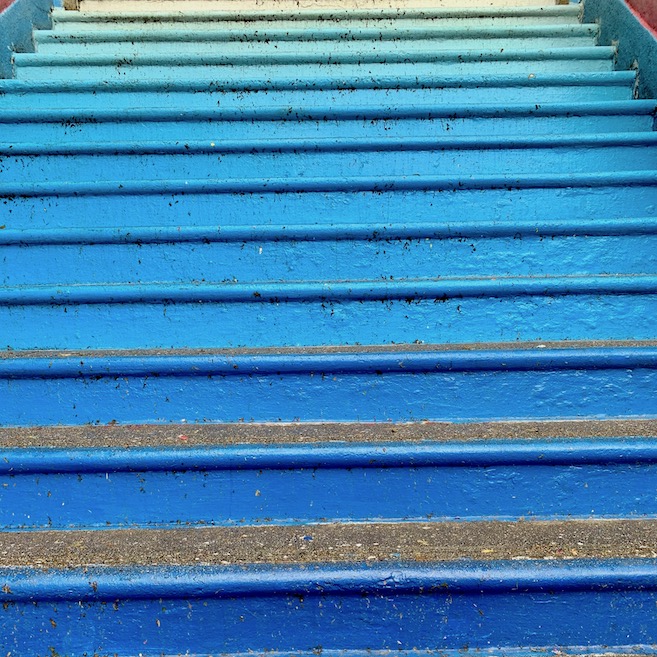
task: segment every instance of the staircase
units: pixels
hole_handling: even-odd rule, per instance
[[[50,30],[34,30],[35,52],[14,54],[14,79],[0,80],[0,599],[1,657],[275,654],[345,656],[421,655],[654,654],[657,649],[657,101],[635,98],[637,71],[615,70],[615,47],[599,44],[599,25],[581,22],[581,5],[515,0],[82,0],[76,9],[54,8]]]

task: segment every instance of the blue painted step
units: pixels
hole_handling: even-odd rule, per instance
[[[277,61],[281,56],[295,53],[318,57],[320,61],[340,61],[341,57],[351,53],[393,55],[397,53],[421,54],[428,51],[515,49],[547,49],[595,46],[599,28],[595,25],[570,25],[459,29],[436,26],[418,26],[406,27],[395,24],[390,29],[361,27],[349,28],[318,23],[312,27],[279,29],[275,24],[271,27],[234,30],[216,29],[199,31],[193,24],[174,29],[110,30],[81,30],[68,34],[63,34],[51,31],[35,31],[33,36],[36,51],[41,54],[76,55],[136,55],[209,54],[232,56],[235,63],[262,55]]]
[[[657,267],[657,218],[622,218],[618,220],[525,222],[495,222],[357,225],[344,224],[285,226],[204,226],[111,228],[103,227],[14,230],[7,226],[0,233],[0,259],[5,266],[0,285],[12,286],[143,283],[227,280],[243,283],[292,280],[327,281],[337,274],[348,280],[389,279],[478,276],[558,276],[650,273]]]
[[[5,425],[37,426],[49,424],[207,422],[347,421],[474,420],[645,416],[653,408],[657,387],[657,351],[653,343],[632,345],[614,343],[583,346],[575,343],[513,349],[492,345],[485,349],[448,349],[437,347],[363,348],[304,351],[278,348],[275,352],[125,352],[103,353],[69,352],[4,352],[0,364],[0,414]],[[123,336],[127,346],[136,322],[134,313],[127,324],[113,317],[114,335]],[[57,399],[57,404],[44,404],[43,399]],[[190,331],[200,325],[187,324]]]
[[[293,53],[288,57],[284,55],[262,58],[246,54],[243,61],[232,62],[236,58],[213,54],[198,56],[189,53],[176,56],[145,55],[136,57],[47,55],[18,53],[14,55],[15,77],[22,81],[81,80],[120,80],[125,83],[143,80],[173,81],[178,80],[212,82],[218,77],[225,78],[229,86],[235,81],[254,76],[266,80],[276,73],[299,78],[306,78],[321,75],[333,80],[351,76],[415,76],[515,74],[535,75],[574,72],[612,72],[615,51],[613,47],[593,46],[542,50],[503,50],[437,51],[429,49],[423,52],[400,53],[396,56],[358,53],[348,54],[334,58],[329,62],[326,57]]]
[[[394,139],[428,136],[506,136],[530,134],[537,135],[638,132],[653,131],[657,102],[648,100],[610,102],[527,105],[493,105],[485,108],[432,104],[403,107],[367,105],[344,108],[330,106],[312,107],[269,106],[234,109],[219,107],[202,111],[171,110],[165,107],[144,109],[139,108],[84,110],[5,110],[0,115],[5,139],[12,148],[27,143],[55,142],[65,139],[67,145],[92,141],[115,142],[119,136],[122,141],[152,140],[196,141],[204,139],[212,141],[261,139],[264,133],[270,139],[376,138],[384,136]]]
[[[316,425],[253,427],[253,434],[267,438],[265,444],[239,444],[252,425],[236,427],[213,425],[198,430],[194,425],[130,426],[121,433],[128,448],[116,440],[105,446],[107,426],[81,429],[97,444],[81,448],[75,439],[81,432],[72,427],[0,430],[3,452],[0,475],[4,503],[0,508],[1,530],[102,529],[204,525],[282,525],[325,522],[368,522],[401,520],[418,522],[579,518],[655,517],[657,450],[654,439],[641,436],[641,425],[607,422],[610,432],[634,430],[637,436],[596,437],[584,421],[579,423],[580,438],[544,438],[546,430],[535,422],[519,440],[449,439],[450,427],[430,425],[320,425],[320,434],[332,442],[290,442],[298,435],[313,435]],[[11,438],[29,435],[19,448]],[[164,433],[172,436],[164,445],[158,440]],[[512,427],[513,433],[523,435],[521,424]],[[204,445],[204,439],[215,435],[220,439]],[[502,422],[496,433],[505,431]]]
[[[499,71],[493,76],[416,76],[334,77],[323,74],[301,79],[280,74],[264,79],[252,75],[229,80],[218,75],[212,83],[189,81],[112,81],[26,82],[15,80],[0,80],[0,110],[52,109],[81,110],[88,107],[97,110],[155,107],[188,112],[221,109],[250,112],[270,106],[324,107],[328,104],[342,108],[372,104],[377,106],[406,107],[434,103],[486,107],[492,104],[520,103],[585,102],[631,100],[636,79],[635,72],[540,74],[499,75]]]
[[[279,565],[168,567],[141,567],[130,570],[93,567],[51,570],[5,569],[2,573],[7,589],[1,594],[6,606],[3,615],[12,631],[8,644],[12,654],[48,655],[47,650],[76,657],[89,653],[130,655],[239,654],[251,651],[311,655],[321,651],[329,654],[384,655],[393,650],[401,655],[429,655],[438,649],[453,657],[467,650],[490,650],[490,646],[504,646],[505,653],[524,654],[557,646],[570,652],[613,650],[621,655],[633,650],[650,655],[657,638],[654,611],[657,594],[657,565],[653,559],[591,560],[406,564],[393,561],[369,566],[347,564],[300,567]]]
[[[0,149],[0,172],[3,177],[0,193],[11,194],[27,183],[47,180],[52,185],[59,181],[65,184],[70,180],[99,182],[122,180],[125,185],[145,179],[152,181],[224,179],[227,184],[259,186],[264,189],[271,180],[317,179],[329,170],[333,178],[348,184],[351,179],[374,177],[382,171],[388,176],[428,176],[437,173],[445,177],[496,175],[518,175],[566,170],[573,175],[602,173],[613,167],[618,173],[657,170],[657,131],[615,135],[571,135],[497,138],[471,137],[436,139],[428,136],[412,139],[372,138],[294,139],[284,140],[267,139],[224,141],[169,142],[53,143],[13,144]]]
[[[325,223],[389,223],[391,217],[405,217],[412,205],[414,223],[436,222],[436,207],[440,207],[440,220],[444,222],[515,221],[550,221],[560,217],[570,220],[585,220],[592,215],[611,219],[627,217],[628,207],[636,217],[654,217],[657,200],[657,173],[652,171],[570,175],[552,174],[465,177],[417,176],[358,178],[347,181],[332,178],[280,179],[249,183],[223,180],[194,181],[88,182],[12,184],[0,188],[4,227],[13,229],[105,226],[110,227],[151,226],[155,216],[160,227],[206,225],[211,216],[220,227],[252,225],[291,225]],[[137,203],[141,212],[134,212]]]
[[[654,335],[654,316],[657,311],[657,278],[654,274],[557,277],[492,277],[429,279],[233,283],[227,271],[228,283],[219,272],[214,281],[54,285],[5,287],[0,290],[0,342],[14,349],[78,349],[256,347],[380,344],[560,340],[651,339]],[[134,332],[135,322],[148,328],[147,332]]]
[[[236,11],[208,12],[196,11],[174,12],[158,12],[156,21],[152,20],[152,14],[137,11],[104,13],[91,11],[77,12],[67,11],[55,7],[52,11],[52,30],[65,31],[78,29],[82,27],[98,29],[125,29],[132,26],[140,27],[146,24],[154,30],[184,23],[194,23],[197,29],[212,29],[223,26],[260,29],[274,24],[284,27],[307,27],[319,21],[336,23],[349,26],[402,25],[422,23],[445,25],[508,25],[573,24],[579,21],[581,8],[575,5],[537,7],[479,7],[366,9],[299,9],[295,11]]]

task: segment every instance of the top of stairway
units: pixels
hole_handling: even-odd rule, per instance
[[[107,13],[145,11],[151,12],[174,11],[180,12],[197,11],[231,12],[260,11],[270,12],[316,10],[335,10],[392,9],[396,10],[415,9],[471,9],[481,10],[503,8],[522,8],[526,7],[543,8],[570,4],[565,0],[478,0],[471,2],[460,0],[242,0],[238,3],[233,0],[67,0],[64,6],[68,9],[78,9],[84,12],[91,11],[102,11]]]
[[[348,3],[336,2],[332,5],[310,4],[303,6],[290,6],[283,4],[259,3],[237,7],[227,2],[225,8],[219,10],[214,0],[171,0],[171,6],[157,7],[144,4],[150,0],[140,0],[142,4],[120,0],[116,0],[118,6],[110,7],[110,1],[98,0],[96,6],[77,11],[55,7],[52,12],[53,26],[69,23],[85,23],[106,22],[110,24],[123,21],[143,21],[154,24],[170,21],[236,21],[245,22],[265,20],[289,20],[293,21],[316,20],[403,19],[416,20],[425,19],[498,18],[530,18],[535,20],[540,18],[577,17],[581,15],[581,6],[577,4],[530,3],[508,4],[451,4],[429,3],[416,6],[400,4],[369,4],[356,6]]]

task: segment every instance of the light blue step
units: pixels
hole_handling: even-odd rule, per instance
[[[273,61],[247,55],[244,62],[232,65],[231,58],[215,55],[197,57],[193,55],[167,56],[147,55],[124,58],[108,56],[67,56],[18,53],[14,55],[15,75],[18,80],[29,81],[76,80],[119,80],[123,82],[180,80],[213,82],[217,76],[228,81],[256,77],[263,81],[275,75],[293,76],[306,79],[321,76],[336,80],[351,76],[432,76],[449,75],[454,76],[522,73],[528,75],[581,72],[612,72],[615,48],[597,46],[588,48],[569,48],[549,50],[461,51],[427,51],[422,55],[415,53],[411,56],[399,55],[399,63],[386,56],[343,55],[335,64],[323,63],[327,60],[314,55],[280,55]]]
[[[121,181],[126,184],[146,179],[153,181],[222,179],[235,185],[252,184],[264,189],[270,180],[299,180],[319,178],[328,170],[333,178],[347,182],[353,178],[374,177],[382,171],[389,176],[443,176],[516,175],[564,170],[571,174],[590,174],[608,171],[612,168],[619,173],[657,169],[657,131],[614,135],[573,135],[497,138],[472,137],[436,139],[432,137],[397,140],[386,138],[258,140],[248,141],[157,142],[63,143],[21,143],[0,149],[4,158],[0,165],[3,181],[0,185],[0,193],[9,194],[19,186],[46,181],[50,183]]]
[[[110,15],[100,12],[74,12],[55,8],[52,12],[53,29],[62,32],[83,29],[141,29],[146,23],[152,31],[192,23],[195,30],[225,28],[251,28],[259,30],[276,25],[282,29],[295,28],[306,29],[315,25],[320,21],[324,24],[336,24],[346,27],[365,27],[402,25],[434,24],[442,26],[471,25],[491,27],[548,24],[578,24],[581,8],[574,6],[494,8],[432,8],[360,9],[303,10],[269,13],[262,11],[212,12],[189,11],[181,12],[158,12],[158,20],[153,22],[151,14],[136,12],[114,12]]]
[[[178,433],[180,446],[121,447],[60,447],[55,440],[42,447],[4,447],[0,473],[3,499],[0,516],[1,531],[93,529],[98,530],[141,527],[280,525],[338,522],[417,521],[545,520],[656,516],[654,481],[657,474],[657,449],[653,438],[607,438],[486,440],[434,442],[419,438],[431,433],[427,425],[418,425],[418,441],[376,442],[377,432],[395,432],[394,425],[368,427],[368,443],[340,442],[303,444],[210,445],[184,446],[198,427],[176,424],[168,433]],[[158,436],[153,426],[136,427],[130,433]],[[70,428],[45,431],[63,439],[76,432]],[[323,425],[339,437],[347,431],[339,425]],[[284,434],[273,424],[269,437]],[[94,430],[102,445],[103,426]]]
[[[506,176],[453,177],[419,176],[356,178],[349,181],[327,177],[316,179],[278,179],[251,183],[220,180],[199,180],[112,182],[9,184],[0,189],[4,226],[11,229],[114,227],[153,226],[153,216],[161,227],[208,226],[208,220],[219,226],[278,225],[389,223],[392,217],[409,217],[416,223],[435,222],[438,216],[440,222],[521,221],[588,220],[592,215],[610,219],[627,217],[629,207],[633,216],[650,218],[657,216],[657,173],[653,171],[566,175],[561,173]]]
[[[493,222],[359,225],[255,226],[198,226],[126,228],[97,227],[41,230],[4,228],[0,233],[0,259],[5,273],[0,277],[0,285],[73,285],[77,283],[153,283],[165,280],[177,284],[193,281],[228,280],[238,282],[301,280],[329,280],[337,275],[349,280],[447,277],[606,274],[636,274],[657,272],[657,219],[622,219],[614,220],[523,222]]]
[[[347,181],[353,178],[372,177],[384,170],[388,176],[425,176],[437,173],[443,176],[524,174],[534,172],[552,172],[564,169],[573,174],[589,174],[608,171],[612,166],[619,172],[657,169],[657,131],[614,135],[570,135],[498,138],[470,137],[436,139],[432,137],[397,140],[383,138],[258,140],[248,141],[154,142],[20,143],[0,149],[5,158],[1,165],[3,180],[0,191],[11,194],[11,186],[46,180],[50,182],[121,180],[127,183],[137,180],[204,180],[220,178],[240,184],[259,184],[266,187],[268,179],[288,179],[320,178],[325,171],[331,171],[332,177]]]
[[[405,39],[386,39],[384,34],[370,39],[356,38],[348,34],[341,38],[320,41],[285,39],[268,39],[263,35],[263,41],[202,39],[197,35],[186,33],[165,34],[158,41],[145,39],[142,34],[120,33],[114,40],[90,41],[84,36],[72,35],[67,41],[53,38],[53,33],[47,32],[45,37],[35,34],[35,49],[41,55],[114,57],[193,56],[201,58],[207,55],[225,58],[226,63],[239,64],[267,63],[305,60],[320,63],[335,63],[370,60],[376,56],[378,62],[384,58],[388,61],[411,60],[426,61],[434,53],[459,49],[470,51],[478,49],[484,50],[582,48],[595,46],[595,35],[589,30],[582,35],[501,37],[482,39],[477,37],[447,38],[422,33],[413,40],[410,35]]]
[[[50,30],[34,30],[33,34],[35,43],[41,45],[119,44],[128,41],[135,43],[152,44],[175,42],[182,44],[188,43],[262,45],[287,42],[313,44],[318,48],[330,42],[339,48],[347,42],[367,42],[376,41],[389,44],[411,41],[432,41],[449,43],[475,39],[484,44],[489,40],[508,39],[512,44],[516,38],[525,39],[570,38],[576,41],[583,38],[588,41],[597,39],[599,28],[598,24],[542,25],[448,25],[419,22],[408,25],[394,20],[388,25],[353,25],[321,21],[301,26],[280,25],[276,22],[263,25],[255,24],[237,28],[220,24],[204,31],[194,22],[168,26],[155,21],[142,25],[140,29],[126,29],[109,21],[110,29],[80,28],[74,31],[63,33]],[[158,28],[150,29],[154,23]]]
[[[304,107],[272,106],[197,111],[171,110],[165,107],[142,109],[104,110],[4,110],[0,115],[3,137],[10,144],[64,141],[68,144],[90,142],[172,140],[176,142],[260,139],[264,134],[270,139],[372,138],[409,139],[431,135],[436,137],[537,135],[638,132],[653,131],[657,102],[633,100],[602,103],[582,103],[531,105],[494,105],[486,107],[461,107],[432,104],[401,107],[386,105]]]
[[[653,559],[546,561],[540,560],[411,564],[392,561],[373,564],[366,568],[359,564],[221,566],[103,568],[98,567],[45,570],[5,569],[0,573],[12,594],[2,593],[2,599],[9,603],[5,617],[14,629],[9,645],[13,654],[43,655],[49,646],[61,654],[81,657],[91,649],[99,654],[137,655],[236,654],[273,652],[278,655],[296,654],[311,657],[320,647],[330,657],[348,652],[356,657],[382,657],[393,649],[402,657],[413,655],[428,657],[437,649],[455,657],[467,649],[490,655],[500,651],[521,655],[555,644],[573,653],[590,649],[594,654],[613,646],[617,654],[651,653],[656,628],[652,621],[657,589],[657,565]]]
[[[381,76],[377,78],[318,76],[306,79],[278,75],[266,80],[252,76],[239,80],[215,79],[212,85],[203,82],[175,81],[164,83],[156,81],[124,83],[120,81],[25,82],[14,80],[0,80],[0,109],[30,113],[27,109],[104,110],[140,109],[154,107],[187,112],[217,110],[252,112],[273,106],[304,107],[337,107],[370,105],[392,107],[406,107],[434,103],[485,108],[492,104],[570,102],[603,102],[632,100],[636,74],[629,71],[616,71],[611,73],[568,73],[556,75],[506,75],[458,77]],[[70,121],[70,115],[63,120]]]
[[[654,317],[657,312],[657,274],[584,276],[475,277],[386,280],[378,279],[352,280],[291,281],[235,282],[221,271],[209,281],[99,284],[0,287],[0,343],[14,350],[45,349],[120,349],[219,348],[379,344],[412,342],[437,343],[561,340],[642,340],[654,338]],[[135,326],[148,327],[148,331],[135,331]]]
[[[405,27],[393,25],[391,29],[334,27],[318,24],[314,28],[225,30],[208,30],[200,32],[192,27],[154,31],[147,28],[140,30],[88,30],[65,34],[49,31],[34,31],[34,41],[37,52],[42,54],[79,55],[148,55],[195,54],[232,55],[239,59],[265,54],[274,59],[287,55],[319,56],[339,61],[340,57],[352,53],[408,54],[432,51],[519,49],[531,50],[595,46],[598,30],[597,25],[551,26],[481,29],[450,29],[419,26]]]
[[[98,353],[78,352],[38,352],[25,355],[6,351],[0,359],[0,415],[5,426],[66,425],[94,423],[244,422],[315,421],[373,421],[533,419],[612,417],[624,418],[652,416],[657,388],[657,349],[653,346],[620,346],[612,344],[589,347],[506,349],[502,348],[450,350],[409,346],[365,351],[363,347],[350,350],[317,350],[302,354],[293,349],[276,353],[236,352],[167,353],[139,352]],[[134,334],[137,321],[133,314],[129,327],[113,315],[114,331]],[[138,325],[143,333],[152,330],[148,324]],[[57,399],[57,404],[43,402],[47,399]]]

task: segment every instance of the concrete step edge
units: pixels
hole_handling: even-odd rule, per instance
[[[616,219],[530,221],[515,221],[511,222],[491,221],[401,224],[309,224],[294,226],[287,225],[185,226],[176,227],[154,226],[135,226],[124,228],[110,226],[12,229],[6,227],[0,231],[0,246],[34,246],[122,244],[164,244],[188,242],[217,243],[283,241],[315,242],[319,241],[362,240],[376,241],[383,240],[489,238],[520,236],[547,237],[652,235],[657,233],[657,217],[624,217]]]
[[[171,109],[164,106],[123,108],[119,110],[109,109],[72,108],[35,109],[27,107],[21,110],[0,110],[0,123],[5,125],[31,123],[57,123],[68,121],[76,126],[91,123],[117,122],[121,123],[142,122],[154,123],[172,121],[182,125],[197,121],[271,121],[292,122],[337,120],[342,121],[414,119],[425,120],[448,118],[452,120],[466,119],[523,118],[543,117],[568,118],[591,116],[626,116],[655,115],[657,111],[657,100],[642,100],[573,102],[565,103],[539,103],[493,104],[477,106],[467,106],[440,104],[419,104],[412,106],[387,105],[383,103],[348,107],[300,105],[295,107],[276,105],[230,109],[221,107],[189,110]]]
[[[616,50],[614,46],[603,45],[548,49],[507,49],[459,51],[435,50],[399,52],[394,56],[390,54],[369,54],[358,52],[333,56],[325,55],[335,65],[342,63],[358,64],[375,63],[379,61],[392,63],[414,61],[457,63],[475,63],[501,61],[536,62],[577,60],[608,60],[615,56]],[[12,60],[17,68],[59,67],[68,68],[114,66],[118,65],[133,68],[153,66],[194,66],[227,65],[231,64],[249,66],[262,65],[261,58],[254,54],[246,54],[242,57],[216,53],[198,54],[138,54],[134,56],[92,54],[71,56],[66,54],[13,53]],[[293,53],[289,55],[283,53],[279,55],[266,55],[272,67],[296,64],[314,64],[320,55],[309,55]]]
[[[474,345],[388,345],[341,347],[290,347],[257,349],[189,350],[185,349],[98,351],[55,351],[45,350],[0,352],[0,377],[9,379],[41,377],[65,378],[156,374],[205,376],[211,373],[242,376],[249,372],[268,373],[318,372],[336,369],[341,372],[448,371],[484,371],[503,370],[512,371],[596,368],[625,369],[636,367],[657,368],[657,341],[624,341],[615,341],[478,344]]]
[[[448,17],[452,18],[471,17],[558,16],[564,15],[580,16],[582,7],[571,4],[542,7],[486,7],[482,8],[464,7],[423,8],[419,7],[341,9],[306,9],[269,11],[263,10],[225,11],[221,12],[185,11],[157,12],[157,19],[162,21],[173,20],[208,20],[215,21],[272,20],[290,19],[306,20],[314,18],[331,19],[374,18],[435,18]],[[84,22],[134,20],[153,21],[153,14],[144,12],[103,12],[95,11],[73,12],[65,9],[55,8],[52,13],[54,22]]]
[[[286,90],[393,89],[466,88],[486,89],[510,86],[535,88],[544,85],[575,87],[590,85],[601,86],[627,86],[636,82],[636,71],[613,71],[608,72],[545,74],[530,75],[520,74],[480,76],[476,75],[460,76],[411,76],[405,75],[383,76],[349,76],[339,79],[317,76],[304,80],[294,77],[283,76],[264,81],[256,78],[246,79],[242,81],[215,79],[212,84],[207,81],[173,80],[164,82],[156,80],[132,81],[109,80],[101,82],[90,80],[72,81],[68,80],[30,81],[12,79],[0,80],[0,95],[7,94],[15,95],[24,104],[23,94],[32,93],[44,94],[72,92],[132,92],[136,91],[151,92],[193,92],[224,93],[269,89]]]
[[[195,154],[243,154],[276,153],[387,152],[394,153],[410,151],[493,150],[567,149],[574,148],[654,147],[657,143],[657,131],[598,134],[517,135],[501,136],[479,135],[455,137],[447,136],[391,137],[333,138],[323,137],[237,140],[231,139],[172,141],[143,140],[135,141],[92,141],[73,143],[49,142],[18,142],[0,146],[0,155],[10,156],[85,155],[116,155],[181,154],[188,156]]]

